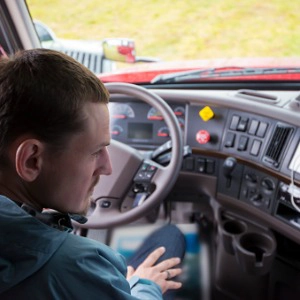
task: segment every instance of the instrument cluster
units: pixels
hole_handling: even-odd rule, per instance
[[[116,140],[135,147],[146,149],[152,149],[164,143],[170,139],[170,132],[160,111],[153,107],[145,103],[133,102],[122,103],[120,102],[110,102],[109,107],[111,123],[111,137]],[[185,127],[186,113],[186,109],[185,104],[169,104],[171,108],[176,116],[180,126],[183,131]]]

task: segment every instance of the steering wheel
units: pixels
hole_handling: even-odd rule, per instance
[[[108,148],[112,166],[112,174],[108,176],[102,175],[94,190],[92,197],[94,200],[95,206],[91,214],[87,216],[88,220],[85,224],[80,225],[80,227],[99,229],[104,228],[108,228],[132,222],[148,214],[160,204],[170,191],[175,183],[182,165],[183,153],[183,142],[182,133],[176,117],[170,107],[162,98],[142,87],[131,84],[123,83],[109,83],[105,85],[111,95],[116,94],[126,95],[143,101],[160,111],[169,129],[172,145],[172,149],[170,161],[167,166],[163,166],[157,163],[150,158],[145,158],[141,152],[125,144],[112,140]]]

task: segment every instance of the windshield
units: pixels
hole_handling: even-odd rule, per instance
[[[300,27],[298,15],[299,0],[290,1],[272,0],[264,2],[256,0],[238,1],[228,0],[218,1],[194,0],[178,1],[169,0],[159,1],[145,0],[141,1],[123,0],[100,1],[50,1],[26,0],[33,19],[42,22],[54,32],[61,45],[69,40],[76,41],[76,44],[63,44],[64,47],[78,48],[83,41],[102,41],[108,38],[127,38],[134,41],[136,60],[131,59],[131,63],[135,62],[135,70],[155,70],[155,74],[147,79],[150,82],[157,75],[193,69],[236,68],[291,68],[300,66]],[[134,66],[132,64],[116,62],[111,68],[97,73],[123,70]],[[267,79],[279,79],[273,74],[268,74]],[[236,76],[243,77],[243,71]],[[247,76],[249,80],[258,78]],[[99,48],[99,54],[103,50]],[[212,77],[217,80],[216,76]]]

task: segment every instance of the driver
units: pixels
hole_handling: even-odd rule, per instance
[[[72,234],[70,217],[82,220],[89,207],[93,189],[102,175],[109,175],[112,171],[107,147],[110,143],[108,102],[109,96],[107,90],[97,77],[86,68],[68,56],[55,51],[43,49],[20,51],[13,58],[1,58],[0,63],[0,234],[0,299],[22,299],[26,294],[26,299],[161,299],[164,292],[181,288],[181,283],[174,278],[181,273],[180,263],[184,252],[184,242],[182,233],[173,225],[164,227],[147,238],[147,247],[139,251],[138,265],[127,266],[124,258],[109,247],[94,240]],[[177,255],[175,249],[181,249]],[[172,249],[166,249],[169,244]]]

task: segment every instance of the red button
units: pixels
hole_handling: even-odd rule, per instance
[[[210,139],[210,135],[208,131],[204,130],[199,130],[201,131],[198,131],[196,135],[196,139],[199,144],[204,144],[208,143]]]

